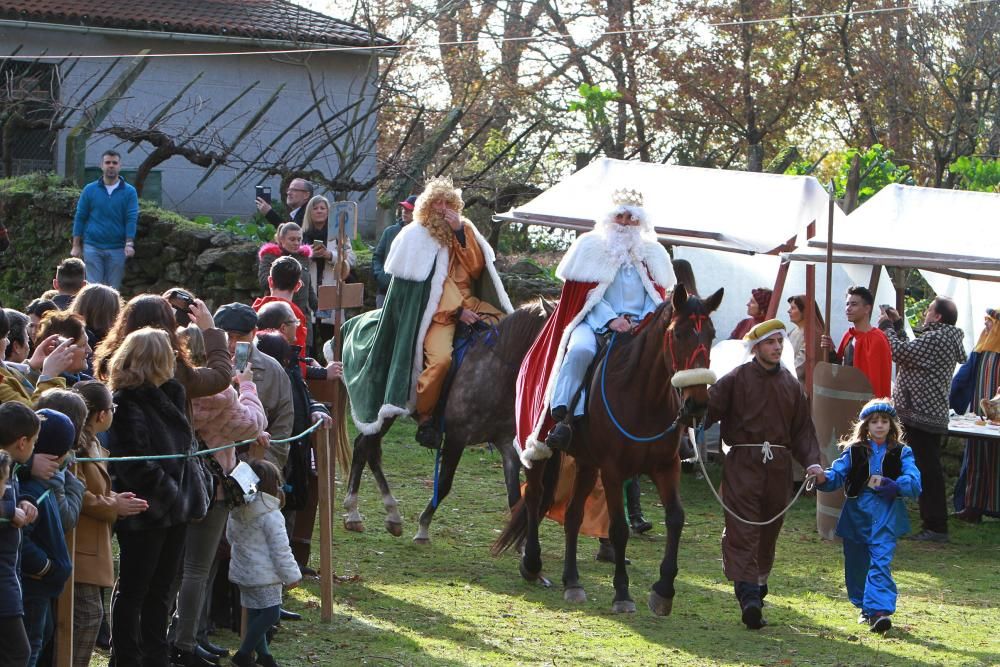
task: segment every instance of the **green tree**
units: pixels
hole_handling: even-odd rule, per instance
[[[948,166],[950,174],[957,177],[956,185],[962,190],[982,192],[1000,192],[1000,160],[984,160],[978,157],[962,156]]]

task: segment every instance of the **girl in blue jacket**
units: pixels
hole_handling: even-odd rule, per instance
[[[891,400],[884,398],[871,400],[862,409],[852,432],[842,443],[843,454],[825,471],[827,480],[815,488],[830,492],[843,486],[846,498],[835,534],[843,539],[846,587],[850,601],[862,611],[857,622],[867,622],[873,632],[884,633],[892,627],[890,617],[896,608],[897,588],[890,572],[897,539],[910,531],[908,515],[902,497],[917,498],[921,491],[921,480],[911,448],[900,442],[901,427]]]

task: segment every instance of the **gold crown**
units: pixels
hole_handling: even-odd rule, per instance
[[[612,201],[615,206],[631,206],[642,207],[644,199],[642,194],[639,190],[630,188],[622,188],[614,191],[612,195]]]

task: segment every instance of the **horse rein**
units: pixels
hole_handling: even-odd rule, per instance
[[[613,414],[606,392],[606,371],[615,340],[618,335],[616,331],[610,339],[601,369],[600,388],[602,401],[609,419],[622,436],[637,443],[651,443],[657,441],[675,431],[682,417],[687,414],[683,402],[674,421],[664,430],[654,436],[636,436],[625,429]],[[675,372],[679,369],[673,343],[673,321],[664,332],[662,348],[665,358],[670,359],[673,364],[672,370]],[[691,369],[700,358],[704,358],[706,368],[709,360],[709,350],[703,343],[699,343],[688,358],[686,366],[680,370]],[[691,314],[687,316],[692,322],[696,334],[700,334],[710,315],[696,314]]]

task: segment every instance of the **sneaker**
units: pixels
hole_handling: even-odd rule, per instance
[[[917,534],[909,536],[909,539],[916,541],[938,543],[948,543],[949,541],[948,533],[938,532],[927,529],[923,529]]]
[[[858,624],[864,624],[871,625],[871,618],[862,610],[859,614],[857,621]]]
[[[870,630],[876,633],[883,634],[892,628],[892,624],[889,615],[876,614],[870,618]]]

